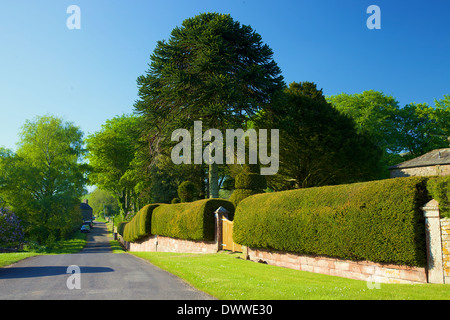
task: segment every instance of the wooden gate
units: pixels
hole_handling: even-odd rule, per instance
[[[225,250],[229,250],[235,252],[242,252],[242,246],[233,242],[233,221],[231,221],[224,217],[222,217],[222,249]]]

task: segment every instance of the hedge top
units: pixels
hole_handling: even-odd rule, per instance
[[[221,206],[228,210],[231,219],[234,215],[234,206],[230,201],[222,199],[204,199],[196,201],[184,203],[168,204],[161,205],[153,211],[151,232],[158,235],[189,240],[195,240],[212,241],[215,237],[215,217],[214,212]]]

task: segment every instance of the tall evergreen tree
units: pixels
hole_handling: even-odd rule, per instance
[[[177,128],[192,128],[194,120],[201,120],[205,129],[214,128],[218,129],[243,127],[246,119],[250,117],[270,103],[274,94],[284,87],[280,69],[272,58],[273,53],[267,44],[263,44],[261,36],[250,27],[233,20],[230,15],[215,13],[204,13],[184,21],[181,26],[174,29],[168,41],[159,41],[151,57],[150,67],[146,74],[138,77],[139,93],[140,98],[135,105],[135,109],[145,117],[150,151],[151,156],[163,152],[170,140],[170,133]],[[211,197],[218,197],[218,164],[212,164],[209,169]]]

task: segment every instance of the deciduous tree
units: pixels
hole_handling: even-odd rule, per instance
[[[139,173],[139,166],[136,162],[140,136],[141,118],[134,115],[122,115],[106,121],[101,130],[89,136],[86,140],[87,148],[89,152],[87,158],[92,169],[89,178],[91,183],[96,185],[101,189],[109,191],[117,200],[124,217],[130,211],[136,209],[140,183],[145,178],[145,172]]]
[[[87,181],[85,177],[87,168],[81,162],[84,153],[82,135],[82,131],[72,123],[63,121],[62,119],[51,116],[44,116],[25,123],[20,134],[20,140],[16,153],[10,152],[3,153],[0,160],[0,170],[2,174],[1,192],[7,205],[11,207],[23,222],[27,236],[39,241],[43,241],[50,237],[55,239],[67,237],[81,221],[81,214],[79,210],[79,199],[85,191],[84,186]]]
[[[283,98],[278,101],[271,112],[264,113],[260,120],[256,121],[258,126],[270,126],[280,129],[280,167],[279,174],[274,176],[267,176],[269,186],[276,190],[280,190],[288,188],[300,188],[353,182],[374,179],[377,175],[379,168],[378,162],[381,155],[380,149],[365,135],[356,131],[354,122],[348,117],[340,113],[325,100],[321,90],[317,89],[316,84],[309,82],[293,83],[285,90]]]
[[[363,132],[369,135],[372,139],[383,151],[382,163],[385,170],[381,177],[386,178],[389,174],[387,168],[393,165],[411,158],[417,157],[433,149],[448,147],[447,139],[450,135],[450,96],[446,95],[440,100],[435,100],[435,108],[423,103],[410,103],[401,108],[394,97],[373,90],[369,90],[359,94],[343,94],[327,97],[328,101],[332,103],[334,107],[354,120],[358,132]]]

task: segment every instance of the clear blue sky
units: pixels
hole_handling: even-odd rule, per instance
[[[274,51],[274,57],[281,69],[286,82],[315,81],[326,95],[359,93],[369,89],[378,90],[393,96],[403,105],[412,102],[426,102],[432,105],[435,98],[439,99],[450,92],[450,0],[411,1],[389,0],[271,0],[128,0],[44,0],[0,0],[0,145],[14,150],[18,141],[18,133],[25,120],[48,114],[58,116],[73,122],[87,134],[97,132],[106,120],[125,113],[131,113],[137,96],[136,78],[147,70],[150,56],[158,40],[168,39],[172,28],[181,25],[183,20],[203,12],[229,13],[235,20],[252,27]],[[67,7],[74,4],[81,8],[81,30],[70,30],[66,27]],[[374,4],[381,8],[381,30],[370,30],[366,27],[367,7]]]

